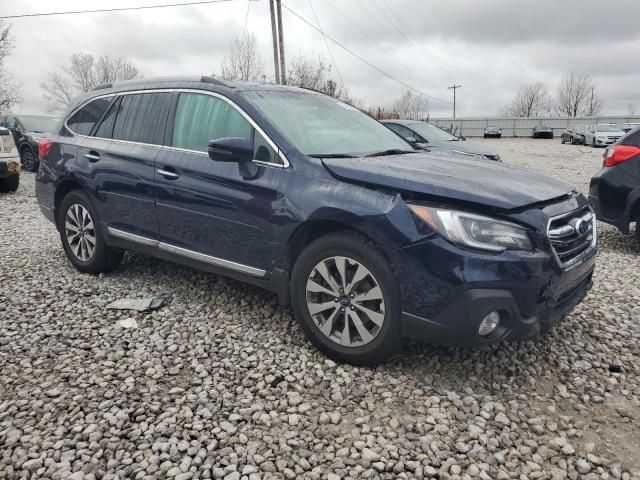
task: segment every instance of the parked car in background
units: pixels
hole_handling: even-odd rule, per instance
[[[425,149],[438,153],[454,154],[475,157],[490,160],[500,161],[500,156],[496,151],[480,144],[469,142],[453,135],[434,125],[424,122],[412,120],[384,120],[382,123],[416,147],[421,149]]]
[[[38,141],[54,131],[59,121],[58,117],[47,115],[16,115],[10,114],[0,116],[0,126],[8,128],[12,132],[16,146],[20,155],[22,166],[27,171],[34,172],[38,170],[39,161],[38,158]]]
[[[536,139],[537,138],[543,138],[552,139],[554,136],[553,128],[549,126],[541,125],[536,125],[532,130],[532,138]]]
[[[488,126],[484,131],[484,138],[501,138],[502,132],[500,128],[492,126]]]
[[[636,127],[640,126],[640,123],[625,123],[621,125],[620,124],[620,129],[625,133],[627,133]]]
[[[587,199],[570,185],[542,174],[501,163],[438,155],[416,150],[398,135],[359,110],[324,94],[294,87],[223,81],[207,77],[181,77],[121,82],[89,92],[74,102],[55,136],[41,142],[42,164],[36,177],[36,196],[43,213],[57,228],[67,257],[80,272],[104,272],[119,262],[126,248],[229,276],[275,291],[283,304],[292,303],[295,318],[314,345],[335,360],[357,364],[379,364],[400,348],[402,336],[453,345],[485,345],[505,340],[530,339],[550,330],[580,302],[591,287],[597,249],[595,225]]]
[[[607,147],[603,156],[604,160],[602,168],[591,178],[589,197],[599,220],[615,226],[625,234],[629,233],[631,223],[636,222],[635,230],[637,239],[640,244],[640,128],[636,128],[611,146]]]
[[[585,140],[585,133],[588,127],[585,125],[575,125],[567,127],[562,133],[561,136],[561,143],[564,144],[566,143],[583,145]]]
[[[10,130],[0,126],[0,192],[4,193],[16,191],[19,186],[20,172],[21,168],[19,155],[12,135]]]
[[[588,128],[585,134],[585,144],[594,147],[604,146],[613,144],[619,140],[626,133],[616,124],[596,124],[598,125],[593,125]]]

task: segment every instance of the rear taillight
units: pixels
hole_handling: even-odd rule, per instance
[[[640,154],[640,148],[636,146],[626,145],[616,145],[618,146],[611,147],[607,149],[604,155],[604,167],[612,167],[624,162]]]
[[[40,161],[43,161],[54,143],[50,140],[46,139],[40,139],[38,143],[38,156]]]

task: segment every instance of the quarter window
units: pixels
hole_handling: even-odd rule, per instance
[[[69,129],[76,134],[85,135],[89,135],[93,127],[105,111],[111,101],[111,97],[94,99],[71,116],[67,122]]]
[[[251,141],[253,145],[253,156],[255,160],[272,163],[281,163],[275,151],[269,144],[235,108],[225,101],[210,95],[190,93],[181,93],[178,100],[173,127],[172,146],[184,149],[207,152],[209,141],[227,137],[238,137],[245,138]]]
[[[159,145],[164,144],[164,134],[168,112],[171,100],[171,93],[154,93],[123,95],[118,106],[112,135],[113,139]],[[105,117],[105,121],[110,119]]]

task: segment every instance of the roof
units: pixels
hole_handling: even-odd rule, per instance
[[[417,120],[399,119],[384,119],[386,120],[381,120],[382,123],[392,123],[403,124],[407,125],[421,123],[428,123]]]

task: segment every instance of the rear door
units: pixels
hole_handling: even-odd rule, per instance
[[[80,161],[91,173],[96,193],[100,218],[112,235],[132,239],[131,235],[156,240],[158,233],[158,224],[155,210],[154,185],[155,160],[163,142],[168,113],[173,94],[169,92],[151,92],[149,93],[127,93],[119,95],[111,101],[109,108],[95,127],[91,129],[91,136],[85,138],[78,155]]]
[[[259,276],[264,274],[258,270],[271,270],[274,247],[273,236],[274,216],[282,199],[279,189],[284,166],[274,146],[238,108],[222,97],[203,93],[181,92],[175,103],[172,123],[168,133],[168,146],[156,158],[156,192],[161,248],[206,262]],[[208,141],[225,137],[244,137],[253,141],[255,174],[247,176],[238,163],[212,161],[207,154]]]

